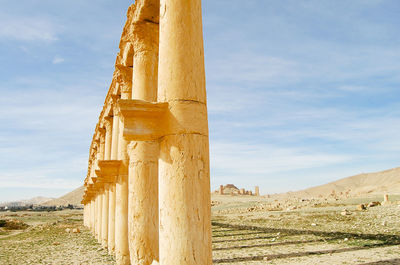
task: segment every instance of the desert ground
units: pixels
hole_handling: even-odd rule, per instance
[[[359,210],[358,205],[362,203],[368,204],[373,201],[382,201],[382,195],[345,199],[317,199],[283,198],[247,196],[212,195],[213,258],[213,264],[234,264],[238,265],[249,264],[400,264],[400,201],[400,195],[390,197],[392,203]],[[0,227],[0,264],[115,264],[113,257],[107,254],[82,224],[82,211],[74,210],[51,212],[0,212],[0,220],[5,220],[15,227]],[[74,233],[73,229],[79,229],[80,233]]]

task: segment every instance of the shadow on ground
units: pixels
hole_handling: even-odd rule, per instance
[[[318,242],[327,242],[337,240],[343,240],[346,238],[350,238],[362,241],[359,245],[336,249],[316,251],[311,251],[277,254],[252,256],[217,259],[213,260],[213,264],[224,263],[230,263],[280,259],[309,256],[314,255],[331,254],[355,251],[360,250],[388,246],[400,245],[400,236],[395,235],[377,234],[362,234],[338,232],[328,232],[308,230],[282,229],[260,227],[240,225],[234,225],[218,222],[212,222],[213,227],[217,229],[230,229],[228,230],[219,230],[214,232],[240,232],[237,234],[214,235],[213,237],[219,239],[212,242],[215,243],[241,241],[263,239],[268,239],[271,237],[257,237],[242,239],[235,239],[219,240],[223,237],[229,237],[245,235],[279,233],[283,237],[287,236],[306,235],[311,235],[321,237],[321,239],[313,240],[302,240],[288,241],[276,243],[254,244],[248,244],[237,246],[222,247],[218,248],[214,247],[212,251],[219,251],[250,248],[297,244],[313,243]],[[367,263],[362,265],[400,264],[400,259],[395,259],[393,260],[381,261],[373,263]],[[246,233],[242,233],[241,231],[250,231]]]

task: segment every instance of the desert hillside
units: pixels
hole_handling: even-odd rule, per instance
[[[59,198],[48,201],[42,204],[42,205],[49,206],[54,206],[65,205],[65,206],[69,204],[76,205],[81,205],[81,201],[84,193],[84,186],[82,186],[66,194]]]
[[[4,202],[0,203],[0,206],[15,206],[13,207],[20,206],[39,205],[41,205],[48,201],[52,200],[54,198],[50,198],[38,196],[28,200],[24,200],[9,202]]]
[[[302,197],[314,197],[321,196],[325,197],[330,195],[345,196],[355,196],[367,194],[382,193],[400,193],[400,167],[379,172],[371,173],[364,173],[342,179],[323,185],[318,186],[295,192],[289,193],[292,195]]]

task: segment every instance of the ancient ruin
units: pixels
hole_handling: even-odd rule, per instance
[[[191,264],[206,265],[212,263],[211,248],[211,209],[209,167],[209,148],[201,6],[201,0],[186,1],[182,0],[137,0],[129,8],[119,47],[113,78],[91,143],[88,170],[85,180],[84,211],[84,223],[108,252],[116,256],[117,264],[135,264],[150,265],[155,260],[164,265],[179,264]]]
[[[235,185],[231,184],[226,184],[228,185],[220,185],[220,186],[217,191],[216,189],[214,192],[214,194],[223,195],[245,195],[256,196],[260,196],[260,193],[259,186],[255,186],[254,192],[250,190],[246,190],[245,188],[238,189]]]

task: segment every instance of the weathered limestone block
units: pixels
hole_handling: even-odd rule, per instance
[[[260,186],[256,186],[255,189],[255,196],[260,196],[259,187]]]

